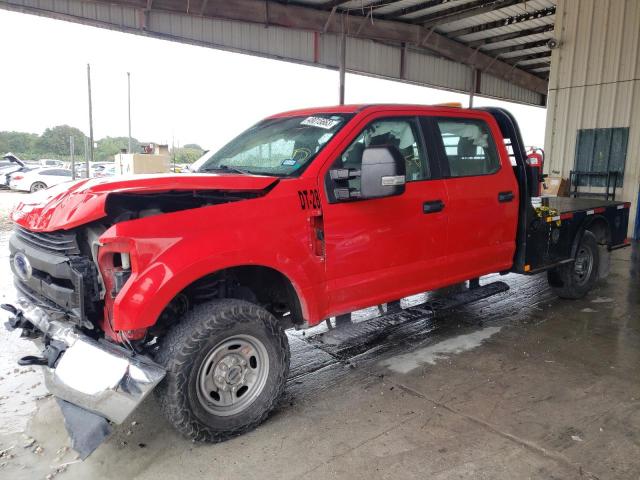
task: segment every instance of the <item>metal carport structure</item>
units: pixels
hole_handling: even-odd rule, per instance
[[[346,71],[539,106],[546,105],[550,55],[549,41],[553,37],[555,2],[550,0],[312,0],[287,1],[261,0],[0,0],[1,8],[132,33],[338,70],[343,64]]]

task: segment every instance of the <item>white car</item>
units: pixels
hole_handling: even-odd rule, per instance
[[[9,175],[13,173],[18,171],[27,169],[24,163],[20,159],[10,152],[7,152],[0,160],[0,186],[4,187],[8,187],[8,179]]]
[[[72,180],[72,173],[70,169],[44,167],[24,172],[18,172],[11,175],[9,181],[9,186],[12,190],[16,190],[33,192],[47,188],[51,186]]]
[[[45,167],[64,167],[64,162],[60,160],[50,159],[40,159],[38,162],[40,166]]]
[[[102,168],[94,172],[94,177],[98,178],[103,177],[115,176],[116,172],[115,165],[111,164],[112,165],[106,165]]]

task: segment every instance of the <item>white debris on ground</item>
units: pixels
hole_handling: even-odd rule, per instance
[[[435,365],[437,361],[452,355],[461,353],[475,348],[481,345],[482,342],[499,332],[502,327],[489,327],[467,334],[461,335],[409,353],[396,356],[383,361],[379,364],[386,367],[395,372],[406,374],[424,364],[428,364]]]
[[[600,297],[600,296],[591,300],[591,303],[612,303],[614,300],[612,298],[606,297]]]

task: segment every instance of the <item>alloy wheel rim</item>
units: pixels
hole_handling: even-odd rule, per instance
[[[211,414],[222,416],[228,416],[240,413],[248,408],[262,392],[266,383],[269,371],[269,357],[265,346],[261,341],[251,335],[237,335],[224,340],[213,348],[206,356],[199,369],[198,375],[197,396],[202,407]]]

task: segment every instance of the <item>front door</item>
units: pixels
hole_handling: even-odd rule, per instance
[[[418,118],[407,112],[397,115],[383,114],[368,117],[355,137],[345,143],[344,149],[330,168],[360,169],[363,150],[370,146],[392,146],[399,149],[406,161],[406,186],[403,194],[385,198],[336,200],[330,192],[334,186],[327,171],[324,176],[325,199],[329,202],[323,207],[328,289],[331,314],[345,313],[361,308],[394,300],[429,289],[443,271],[447,230],[446,211],[437,208],[438,201],[444,205],[447,201],[444,180],[432,179],[432,173]],[[351,190],[359,190],[359,178],[349,180]]]

